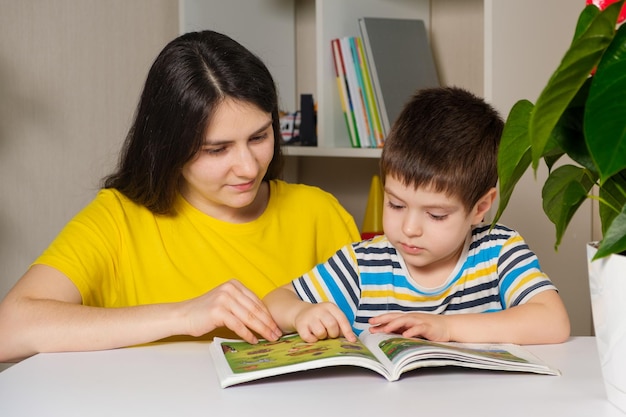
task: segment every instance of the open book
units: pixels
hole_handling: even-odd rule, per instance
[[[483,344],[441,343],[387,334],[374,334],[364,331],[357,342],[350,342],[344,338],[322,340],[314,343],[307,343],[296,334],[284,336],[274,342],[262,340],[257,344],[253,345],[241,340],[216,338],[210,345],[210,350],[222,388],[267,377],[318,368],[346,365],[362,367],[378,372],[390,381],[398,380],[403,372],[423,367],[454,366],[492,370],[526,372],[551,375],[560,375],[559,371],[547,365],[522,347],[511,344]]]

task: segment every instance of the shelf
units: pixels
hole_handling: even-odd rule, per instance
[[[430,0],[316,0],[312,21],[306,26],[312,29],[306,39],[315,38],[315,62],[316,84],[316,98],[318,107],[317,120],[318,142],[321,148],[327,147],[337,149],[332,153],[339,153],[342,148],[350,148],[350,143],[342,108],[337,88],[337,84],[332,55],[331,39],[349,36],[360,36],[358,19],[364,17],[405,18],[423,19],[428,29],[430,25]],[[299,75],[303,72],[311,72],[309,68],[296,68]],[[375,150],[356,149],[352,152],[360,151],[375,153]],[[303,45],[301,50],[299,45],[298,50],[305,51],[308,55],[310,50]],[[376,156],[356,156],[359,157],[379,157],[380,150]],[[340,156],[350,157],[346,153]],[[336,156],[326,154],[322,156]]]
[[[303,146],[289,146],[287,145],[282,147],[284,155],[289,156],[321,157],[355,158],[378,158],[381,156],[382,148],[347,148],[325,147]]]
[[[301,94],[313,94],[318,108],[317,119],[318,147],[285,147],[285,155],[308,157],[332,157],[358,159],[366,158],[373,159],[381,157],[381,149],[352,148],[340,102],[332,57],[331,39],[359,35],[358,18],[373,16],[391,18],[422,18],[429,27],[430,15],[430,0],[291,0],[250,2],[246,0],[181,0],[181,32],[210,28],[229,35],[259,56],[266,63],[276,82],[280,96],[282,109],[296,109]],[[273,30],[259,32],[259,25]]]

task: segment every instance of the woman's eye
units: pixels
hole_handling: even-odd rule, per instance
[[[219,147],[215,148],[206,148],[202,151],[210,155],[217,155],[221,153],[225,152],[226,148],[224,147]]]
[[[264,133],[253,137],[249,140],[256,142],[262,141],[268,137],[268,136],[267,132]]]

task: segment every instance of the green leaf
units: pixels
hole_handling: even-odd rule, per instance
[[[589,6],[584,8],[580,15],[577,23],[575,32],[573,40],[578,39],[589,27],[591,23],[596,17],[600,12],[599,8],[595,6]]]
[[[556,236],[555,251],[560,244],[563,235],[574,214],[587,197],[589,190],[593,187],[594,183],[588,176],[586,171],[582,168],[571,165],[563,165],[550,173],[542,189],[543,209],[549,219],[555,224],[556,230]]]
[[[558,152],[551,153],[548,155],[544,156],[544,160],[550,172],[556,163],[565,153],[561,149],[561,151],[557,153]]]
[[[531,114],[529,127],[532,153],[532,166],[536,169],[547,142],[554,128],[571,101],[585,82],[591,72],[598,64],[605,50],[611,42],[615,33],[615,24],[620,6],[612,5],[595,17],[588,25],[584,32],[576,36],[570,47],[566,52],[559,66],[540,95]]]
[[[576,162],[593,172],[598,172],[596,168],[586,145],[583,128],[583,119],[585,106],[591,83],[591,78],[588,78],[567,107],[554,129],[549,140],[544,153],[549,149],[554,147],[553,141],[556,142],[563,152]],[[550,168],[554,162],[552,157],[548,158],[544,157]]]
[[[626,206],[626,192],[624,188],[626,184],[626,171],[623,171],[606,180],[599,189],[599,195],[600,199],[599,211],[601,222],[603,235],[607,233],[607,229],[614,219],[619,213],[620,207]]]
[[[616,253],[620,253],[626,250],[626,204],[617,217],[615,217],[611,223],[598,248],[598,250],[593,259],[597,259]]]
[[[530,143],[528,135],[528,125],[530,113],[534,105],[529,100],[520,100],[512,108],[506,121],[499,146],[498,155],[498,170],[500,197],[498,209],[493,221],[493,225],[498,221],[507,206],[513,191],[518,182],[530,165],[531,160],[530,147]]]
[[[607,49],[599,65],[592,82],[584,117],[584,127],[587,146],[600,174],[600,181],[603,182],[616,173],[626,169],[626,26],[622,24],[613,41]]]

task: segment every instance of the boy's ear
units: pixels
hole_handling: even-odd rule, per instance
[[[481,197],[475,205],[472,213],[472,226],[480,223],[483,221],[486,214],[490,209],[497,195],[497,191],[495,187],[492,187]]]

